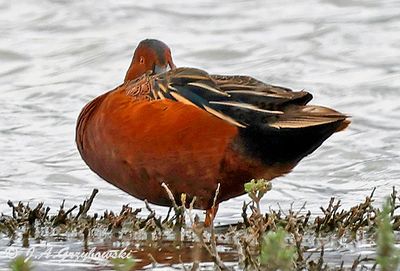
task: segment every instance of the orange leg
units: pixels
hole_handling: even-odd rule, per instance
[[[210,227],[217,213],[218,209],[218,205],[215,206],[210,208],[206,210],[206,213],[204,225],[206,227]]]

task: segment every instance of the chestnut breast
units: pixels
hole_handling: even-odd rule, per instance
[[[189,199],[196,195],[196,208],[204,209],[209,208],[218,183],[222,185],[220,199],[224,200],[239,195],[243,193],[243,183],[265,171],[261,163],[252,160],[240,154],[240,147],[236,143],[238,128],[194,106],[164,99],[155,101],[135,100],[126,94],[124,90],[117,89],[99,97],[90,103],[84,108],[78,121],[77,141],[82,157],[92,170],[109,182],[139,199],[146,199],[150,202],[162,205],[170,205],[170,201],[161,185],[162,181],[166,183],[179,199],[181,193],[186,193]],[[92,109],[86,115],[87,108]]]

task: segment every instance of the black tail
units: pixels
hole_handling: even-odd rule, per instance
[[[277,163],[297,163],[303,158],[314,151],[330,136],[337,131],[342,130],[350,123],[347,119],[342,119],[334,122],[300,128],[286,128],[276,129],[272,128],[250,127],[240,130],[240,145],[244,146],[247,153],[253,157],[256,157],[266,164],[271,165]]]

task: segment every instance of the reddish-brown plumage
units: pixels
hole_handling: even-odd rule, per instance
[[[195,208],[206,209],[210,208],[217,184],[221,183],[221,189],[219,201],[224,200],[243,193],[243,183],[252,178],[265,176],[265,167],[259,162],[243,155],[236,151],[235,139],[239,130],[236,127],[193,106],[168,100],[148,101],[132,101],[131,97],[126,95],[123,88],[108,93],[98,98],[92,102],[96,108],[91,114],[89,121],[78,126],[77,130],[80,152],[92,170],[108,181],[125,191],[141,199],[146,199],[150,202],[162,205],[170,205],[170,201],[161,185],[162,181],[166,183],[179,200],[181,193],[186,193],[189,198],[196,197]],[[272,175],[281,175],[281,171]],[[89,104],[87,108],[93,106]]]
[[[135,197],[160,205],[172,205],[166,192],[161,185],[164,181],[179,202],[181,193],[186,193],[189,202],[196,195],[195,208],[208,209],[208,222],[215,216],[216,209],[211,209],[217,184],[221,185],[217,203],[244,193],[243,184],[254,178],[264,178],[269,180],[287,173],[305,156],[313,151],[334,132],[344,129],[349,123],[346,116],[329,108],[305,105],[312,97],[308,92],[293,92],[289,89],[268,85],[249,77],[211,76],[201,70],[182,68],[166,73],[162,73],[168,67],[175,69],[169,48],[165,44],[155,40],[145,40],[139,45],[122,85],[92,101],[84,107],[77,121],[76,141],[80,154],[91,169],[104,179]]]

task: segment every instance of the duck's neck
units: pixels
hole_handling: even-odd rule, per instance
[[[124,84],[125,83],[128,81],[133,80],[137,77],[134,66],[133,67],[133,63],[132,63],[129,68],[127,72],[126,73],[124,80]]]

